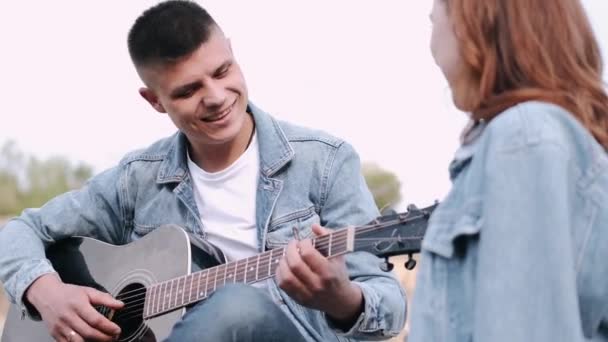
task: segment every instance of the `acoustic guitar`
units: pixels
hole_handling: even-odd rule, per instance
[[[186,233],[180,226],[168,225],[157,229],[138,240],[124,246],[116,246],[90,238],[74,237],[57,242],[47,249],[46,254],[64,282],[98,289],[109,293],[126,304],[122,309],[114,312],[105,307],[95,307],[98,311],[121,327],[122,332],[117,341],[142,342],[162,340],[168,336],[173,326],[185,312],[185,308],[207,298],[222,285],[233,283],[253,283],[273,277],[280,260],[284,256],[285,248],[276,248],[242,260],[225,262],[221,251],[209,243]],[[329,258],[357,251],[370,252],[386,260],[379,259],[379,266],[388,272],[393,268],[387,257],[405,254],[411,256],[404,266],[410,269],[416,266],[411,254],[419,251],[429,217],[437,204],[421,209],[411,205],[406,212],[385,214],[364,226],[343,228],[312,240],[315,247],[321,254]],[[44,323],[26,318],[13,304],[8,314],[1,342],[53,341]],[[198,266],[206,260],[214,260],[199,271],[191,273],[192,259],[197,256],[206,255],[212,258],[196,258]]]

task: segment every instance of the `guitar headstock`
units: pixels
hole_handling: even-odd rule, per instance
[[[365,226],[357,230],[355,234],[355,250],[360,251],[366,251],[381,257],[386,258],[397,255],[409,255],[420,252],[422,240],[426,231],[429,219],[433,211],[437,207],[438,203],[432,205],[421,209],[409,204],[407,212],[398,213],[394,212],[380,216]]]

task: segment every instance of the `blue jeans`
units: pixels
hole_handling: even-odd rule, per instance
[[[280,308],[263,290],[251,286],[239,284],[233,284],[224,286],[204,301],[189,309],[182,319],[174,327],[167,341],[174,342],[207,341],[219,342],[246,341],[258,341],[271,342],[276,341],[305,342],[304,338],[293,323]]]

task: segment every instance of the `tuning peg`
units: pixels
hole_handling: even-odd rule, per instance
[[[404,265],[406,269],[410,270],[414,269],[417,263],[415,259],[413,259],[412,254],[408,254],[408,259],[405,263]]]
[[[381,270],[385,272],[389,272],[393,270],[394,266],[394,264],[389,261],[388,257],[386,257],[384,261],[380,265]]]
[[[414,212],[419,211],[418,207],[414,204],[410,204],[407,206],[407,210],[410,212]]]

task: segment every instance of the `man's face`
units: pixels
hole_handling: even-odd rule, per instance
[[[188,138],[191,144],[202,146],[230,143],[244,128],[248,100],[246,84],[242,73],[234,58],[229,41],[217,27],[212,32],[208,40],[190,55],[173,64],[140,67],[138,71],[144,82],[148,87],[140,89],[140,93],[157,111],[168,114],[172,121]]]

